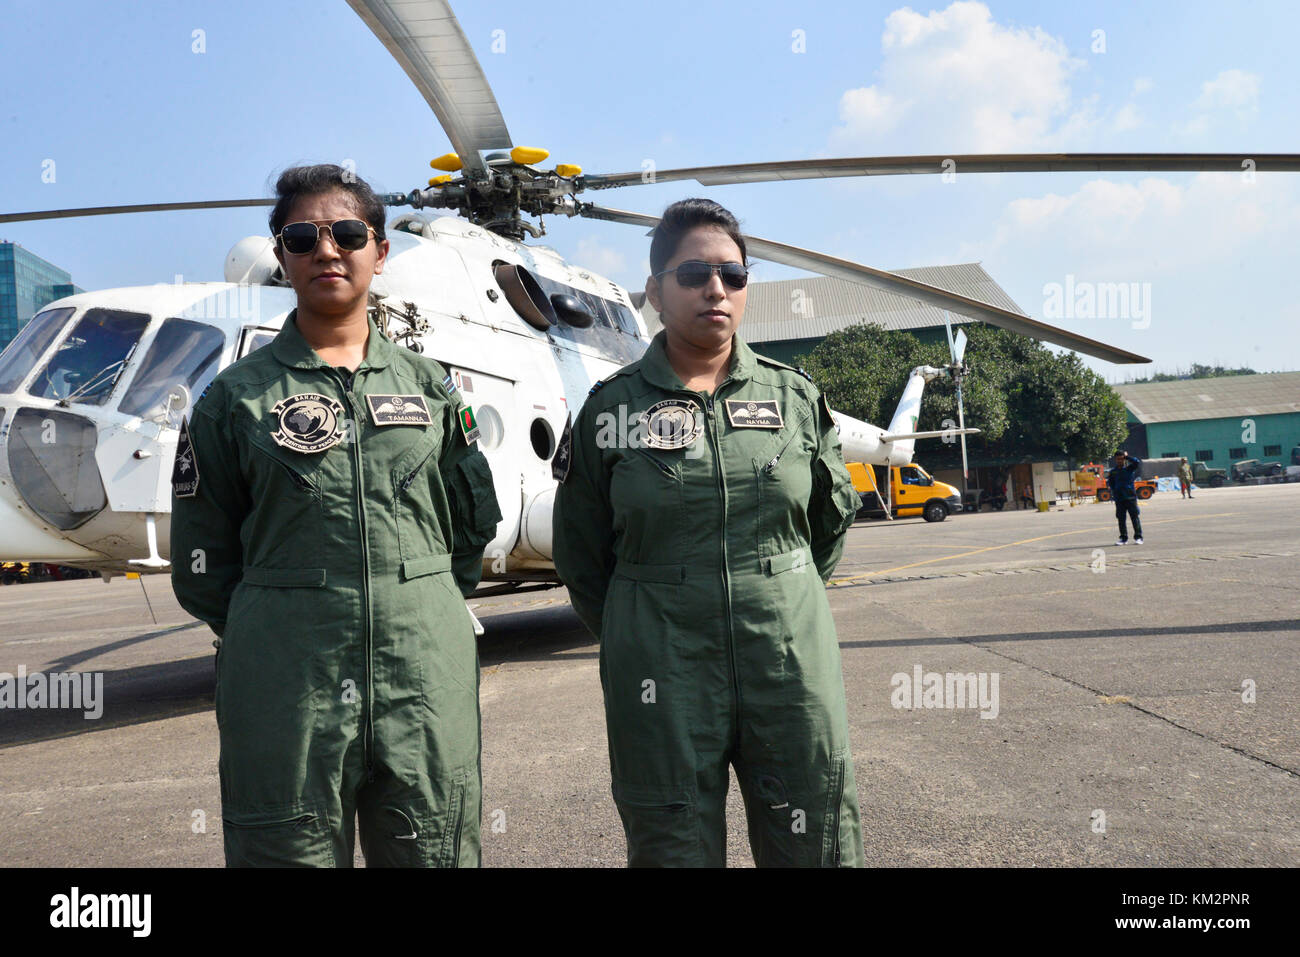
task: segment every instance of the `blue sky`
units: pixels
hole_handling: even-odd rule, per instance
[[[454,9],[491,82],[516,144],[541,146],[590,172],[795,158],[926,153],[1072,151],[1296,152],[1300,69],[1289,47],[1300,17],[1290,3],[1030,3],[664,2],[648,5],[575,1],[564,5],[461,1]],[[434,116],[394,61],[343,0],[116,3],[17,0],[6,5],[0,53],[9,80],[0,114],[0,210],[268,196],[277,171],[300,162],[349,161],[379,190],[405,192],[431,176],[427,160],[451,149]],[[684,195],[709,195],[735,211],[748,231],[887,269],[978,260],[1028,314],[1155,358],[1153,367],[1120,367],[1088,359],[1110,381],[1200,361],[1275,371],[1300,369],[1295,249],[1300,233],[1300,174],[1042,174],[961,176],[951,183],[933,176],[706,187],[688,181],[585,195],[606,205],[652,213]],[[0,225],[0,235],[65,268],[86,288],[221,278],[224,255],[240,237],[266,231],[264,210],[170,213]],[[641,229],[548,217],[545,243],[635,290],[643,286],[648,242]],[[1127,314],[1090,318],[1053,318],[1053,292],[1121,283],[1135,294]],[[756,278],[786,278],[799,273],[763,263]],[[194,30],[203,30],[204,52],[194,53]]]

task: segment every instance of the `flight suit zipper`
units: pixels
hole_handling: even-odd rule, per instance
[[[724,602],[724,614],[727,632],[727,648],[737,726],[741,720],[741,694],[736,662],[728,565],[727,540],[727,494],[725,478],[725,463],[722,456],[720,440],[716,427],[717,418],[714,414],[714,395],[705,395],[706,422],[713,447],[718,478],[718,484],[722,507],[721,542],[721,574]],[[731,380],[729,378],[714,390],[718,392]]]
[[[361,561],[362,565],[361,586],[363,610],[363,658],[365,695],[363,720],[364,762],[368,780],[374,781],[374,751],[373,700],[374,696],[372,617],[365,488],[360,435],[363,412],[352,388],[355,383],[355,371],[344,378],[341,372],[334,370],[343,389],[346,404],[352,411],[356,425],[353,431],[352,455],[356,476],[355,487],[361,545]]]

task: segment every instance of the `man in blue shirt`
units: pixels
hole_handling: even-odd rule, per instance
[[[1107,484],[1114,502],[1119,529],[1119,537],[1115,544],[1122,546],[1127,544],[1128,538],[1126,516],[1131,516],[1136,544],[1143,545],[1143,541],[1135,481],[1140,476],[1141,460],[1121,450],[1115,454],[1113,466],[1107,477]]]

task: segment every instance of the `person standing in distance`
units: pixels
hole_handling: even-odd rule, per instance
[[[1141,460],[1122,450],[1115,453],[1113,466],[1107,477],[1107,483],[1114,503],[1119,529],[1119,536],[1115,545],[1127,545],[1128,537],[1126,518],[1131,517],[1136,544],[1143,545],[1143,540],[1135,482],[1140,474]]]
[[[366,183],[336,165],[291,168],[280,175],[270,223],[277,258],[298,299],[274,341],[223,370],[183,424],[173,472],[172,579],[179,604],[218,634],[216,701],[225,856],[228,866],[352,866],[356,820],[366,861],[370,866],[477,866],[480,858],[480,731],[476,640],[464,600],[480,579],[482,555],[500,517],[486,460],[458,429],[457,403],[445,387],[442,366],[388,342],[367,315],[369,285],[385,266],[384,208]]]
[[[653,236],[646,293],[664,323],[642,358],[592,388],[557,457],[553,547],[556,567],[582,620],[598,638],[614,797],[623,822],[630,866],[722,866],[725,862],[725,805],[732,766],[744,797],[751,850],[759,866],[862,866],[863,846],[838,644],[825,589],[860,503],[843,462],[827,401],[800,371],[752,352],[737,333],[745,309],[747,274],[744,240],[734,215],[709,199],[688,199],[669,206]]]
[[[1192,492],[1193,472],[1185,456],[1181,461],[1178,471],[1182,495],[1186,499],[1193,499]]]

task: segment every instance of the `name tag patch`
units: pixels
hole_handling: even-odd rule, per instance
[[[431,415],[425,396],[418,395],[367,395],[366,399],[373,422],[378,427],[397,425],[432,425]]]
[[[728,420],[733,428],[754,428],[778,430],[784,426],[777,399],[763,400],[735,400],[729,399],[725,401]]]
[[[173,468],[172,481],[173,491],[176,497],[194,497],[197,492],[199,480],[198,466],[188,428],[188,419],[182,419]]]

